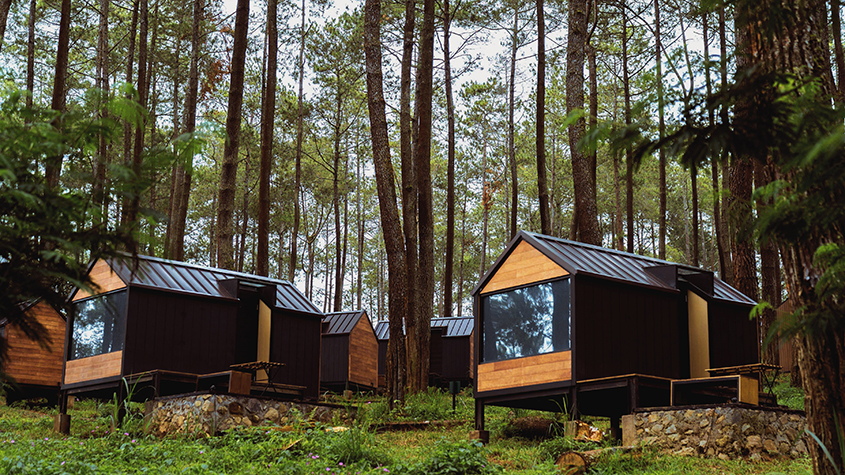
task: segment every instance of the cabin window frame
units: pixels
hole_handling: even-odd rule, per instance
[[[129,296],[128,288],[122,288],[88,297],[72,302],[69,325],[69,339],[67,361],[76,360],[123,350],[125,345],[125,338],[127,323]],[[121,306],[119,301],[115,306],[116,313],[115,326],[121,330],[118,334],[112,336],[112,343],[108,351],[102,351],[103,347],[103,339],[100,340],[100,351],[89,354],[78,356],[77,353],[75,333],[78,314],[78,306],[92,301],[115,297],[120,294],[123,294],[123,301]]]
[[[479,295],[480,325],[478,347],[479,364],[491,363],[511,360],[528,357],[545,355],[560,352],[571,351],[573,344],[573,291],[574,281],[571,274],[557,278],[535,282],[523,285],[500,290],[486,294]],[[553,283],[568,281],[567,292],[567,312],[566,316],[567,324],[566,344],[560,349],[555,348],[554,335],[552,338],[552,347],[551,351],[544,351],[528,354],[523,354],[511,357],[498,357],[494,359],[487,359],[486,354],[486,337],[487,333],[486,324],[487,319],[486,310],[488,298],[498,295],[506,294],[529,288],[536,287],[543,285],[552,285]]]

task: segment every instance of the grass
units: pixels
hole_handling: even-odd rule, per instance
[[[266,427],[229,431],[220,436],[208,438],[191,436],[157,439],[143,434],[143,420],[136,414],[140,407],[130,407],[130,423],[120,430],[112,428],[113,404],[80,400],[70,412],[72,420],[70,436],[60,436],[52,431],[54,410],[0,405],[0,474],[119,474],[127,473],[200,474],[432,474],[445,473],[468,474],[550,474],[557,473],[553,462],[563,451],[590,449],[592,445],[551,437],[541,440],[507,436],[516,418],[531,416],[555,419],[553,414],[494,407],[486,409],[487,428],[491,431],[491,442],[485,446],[469,441],[467,436],[472,427],[474,405],[468,389],[457,398],[456,412],[452,411],[452,396],[440,391],[430,391],[409,397],[404,406],[390,410],[386,401],[374,395],[354,395],[351,400],[329,395],[328,400],[357,407],[360,415],[355,425],[342,432],[326,431],[327,426],[302,424],[289,433]],[[752,462],[747,460],[726,461],[663,455],[651,451],[636,455],[613,454],[599,460],[590,470],[595,474],[673,474],[678,473],[729,474],[812,473],[809,459]],[[453,420],[453,425],[401,432],[375,431],[380,424],[390,421],[422,421],[426,420]],[[606,427],[607,420],[595,419],[592,424]]]

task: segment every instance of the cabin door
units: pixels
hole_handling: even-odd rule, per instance
[[[710,368],[709,337],[709,322],[707,301],[702,298],[693,292],[687,291],[689,331],[690,378],[703,378],[708,376],[706,369]]]

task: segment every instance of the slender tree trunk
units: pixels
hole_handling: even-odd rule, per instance
[[[538,47],[536,115],[536,143],[538,188],[539,196],[539,206],[542,234],[551,235],[552,231],[549,213],[549,196],[546,173],[545,134],[545,70],[546,66],[545,45],[544,0],[536,0],[538,39]]]
[[[595,129],[598,125],[599,106],[598,87],[596,48],[588,43],[587,48],[588,71],[590,76],[589,95],[590,109],[589,125],[590,129]],[[592,244],[600,245],[602,232],[598,229],[597,182],[597,160],[598,156],[597,149],[593,149],[589,156],[589,170],[591,183],[590,188],[591,195],[590,198],[591,202],[595,204],[596,210],[596,232],[599,239]]]
[[[487,138],[485,133],[482,145],[482,163],[481,167],[482,171],[482,217],[481,250],[479,276],[479,280],[484,276],[486,269],[486,261],[489,217],[489,213],[492,203],[492,190],[487,181]]]
[[[268,0],[266,25],[267,39],[267,81],[262,106],[261,129],[261,142],[259,184],[259,198],[256,275],[269,276],[270,195],[270,182],[274,133],[277,60],[278,56],[277,0]]]
[[[444,280],[443,317],[451,317],[453,309],[453,284],[452,286],[454,263],[455,231],[455,117],[452,84],[450,42],[451,15],[449,0],[443,0],[443,20],[444,24],[443,41],[446,102],[447,111],[447,194],[446,207],[447,216],[446,243],[444,269]]]
[[[66,106],[66,87],[68,67],[70,23],[70,0],[61,0],[59,32],[51,108],[61,114],[65,112]],[[58,188],[62,165],[62,155],[47,158],[45,174],[47,187]],[[60,120],[56,120],[56,126],[61,127]]]
[[[409,371],[417,374],[409,379],[409,385],[412,391],[422,391],[427,387],[429,378],[430,334],[430,323],[433,316],[434,288],[434,229],[431,161],[433,77],[433,69],[435,0],[425,0],[419,58],[419,94],[416,101],[418,113],[418,139],[415,145],[415,167],[419,200],[419,292],[420,310],[417,317],[417,334],[418,358],[417,367],[410,367]]]
[[[518,199],[518,186],[516,157],[514,113],[515,115],[515,88],[516,56],[519,42],[518,37],[518,8],[514,6],[514,18],[512,36],[509,89],[508,130],[508,153],[511,176],[511,199],[510,222],[510,240],[516,235],[517,231]]]
[[[660,7],[659,0],[654,0],[655,30],[655,44],[656,80],[658,105],[658,134],[660,139],[663,139],[665,135],[665,121],[664,114],[665,102],[663,90],[662,56],[663,57],[661,32]],[[658,256],[661,260],[666,258],[666,224],[667,202],[666,165],[666,156],[664,148],[662,147],[658,150],[659,162],[659,214],[658,221],[659,245]]]
[[[249,9],[249,0],[238,0],[237,4],[232,57],[228,107],[226,123],[226,136],[220,182],[217,218],[217,265],[224,269],[232,269],[234,265],[233,254],[233,216],[239,148],[240,144],[241,113],[243,98],[243,90],[247,41]]]
[[[841,106],[845,103],[845,54],[843,50],[841,28],[841,14],[840,9],[841,5],[839,0],[831,0],[832,32],[834,47],[834,57],[837,73],[836,93],[834,95],[837,104]]]
[[[97,86],[100,91],[100,105],[98,113],[100,120],[106,120],[107,114],[106,101],[108,97],[109,85],[108,36],[109,24],[108,20],[110,0],[99,0],[99,20],[97,54]],[[100,212],[104,212],[106,171],[106,165],[108,161],[108,137],[104,134],[100,134],[96,159],[95,171],[93,179],[93,199]]]
[[[37,0],[30,0],[30,8],[28,18],[28,31],[27,54],[26,85],[26,89],[28,93],[26,99],[26,104],[27,108],[33,108],[34,84],[34,61],[35,39],[35,20],[37,13],[36,7],[37,5]]]
[[[413,54],[416,0],[405,0],[405,13],[403,29],[403,50],[400,77],[400,148],[402,176],[402,219],[404,238],[406,279],[407,307],[404,313],[407,351],[407,383],[412,392],[416,386],[415,373],[411,368],[417,367],[419,359],[418,350],[417,320],[420,309],[417,303],[418,253],[418,232],[417,223],[418,215],[417,202],[418,194],[415,174],[414,157],[412,138],[414,134],[413,125],[415,121],[411,113],[411,82]]]
[[[341,142],[341,117],[342,97],[338,88],[336,95],[335,127],[334,134],[333,173],[333,178],[332,182],[333,190],[332,198],[335,229],[335,288],[333,306],[335,312],[341,311],[342,301],[342,280],[343,276],[341,271],[343,259],[341,251],[341,236],[339,182],[341,172],[340,168]]]
[[[622,19],[622,60],[624,107],[624,116],[626,127],[630,126],[631,122],[630,86],[628,60],[628,44],[627,23],[628,25],[627,11],[623,2],[620,7],[620,12]],[[631,145],[626,147],[626,204],[627,230],[627,252],[634,253],[634,243],[633,182],[633,157]]]
[[[149,16],[147,0],[140,0],[139,7],[138,70],[138,101],[141,108],[146,110],[147,104],[147,75]],[[146,121],[142,118],[136,126],[132,157],[132,170],[136,177],[140,178],[144,146],[144,139],[146,127]],[[132,223],[137,220],[140,204],[140,195],[139,191],[133,191],[126,213],[126,223]]]
[[[698,267],[700,262],[699,235],[699,217],[698,194],[698,189],[697,166],[693,163],[690,167],[691,191],[692,233],[692,246],[691,265]]]
[[[364,231],[365,218],[362,212],[362,181],[361,158],[360,136],[356,140],[356,195],[357,251],[357,280],[356,291],[357,301],[356,309],[362,309],[363,279],[363,270],[364,240],[365,236]],[[360,128],[358,128],[358,134],[360,134]]]
[[[239,272],[244,272],[244,267],[246,246],[246,242],[249,218],[250,181],[252,168],[249,153],[247,153],[247,157],[244,163],[243,196],[241,210],[241,226],[237,249],[237,256],[235,269]]]
[[[134,0],[130,26],[128,53],[127,58],[125,82],[128,84],[133,84],[134,67],[136,43],[136,37],[138,24],[140,0]],[[130,121],[126,120],[124,124],[123,151],[123,158],[125,166],[130,166],[132,162],[132,127]],[[122,205],[120,219],[121,224],[125,224],[127,219],[127,214],[129,206],[128,200],[124,199]],[[131,94],[127,93],[127,99],[132,100]]]
[[[711,181],[713,197],[713,214],[715,238],[716,258],[719,267],[719,276],[724,279],[726,270],[725,265],[721,220],[719,182],[719,157],[711,153],[710,157],[712,175],[711,176]],[[708,15],[706,12],[702,17],[704,51],[705,63],[705,81],[707,98],[712,96],[712,80],[710,74],[711,68],[711,64],[709,60],[709,43],[710,39],[709,30],[709,20]],[[715,126],[715,111],[711,108],[708,112],[708,124],[711,128]]]
[[[724,266],[721,278],[730,285],[734,285],[733,258],[733,236],[730,216],[728,212],[729,196],[728,199],[722,199],[721,210],[720,214],[721,218],[719,233],[722,251],[720,262],[724,261]],[[719,7],[719,18],[720,56],[720,73],[722,88],[726,87],[728,79],[727,64],[727,42],[725,12],[724,7]],[[728,192],[729,161],[730,155],[726,147],[722,152],[721,161],[727,168],[722,169],[722,190]],[[727,106],[723,106],[720,111],[720,119],[723,124],[727,124],[729,120],[729,112]]]
[[[5,41],[5,33],[7,22],[8,16],[10,11],[12,0],[0,0],[0,49]]]
[[[407,307],[405,252],[394,185],[395,181],[391,160],[383,90],[381,41],[380,36],[381,6],[380,0],[366,0],[364,8],[364,48],[366,63],[367,95],[372,145],[382,227],[388,264],[389,300],[389,324],[390,334],[388,346],[386,382],[391,406],[393,400],[404,401],[405,371],[405,346],[402,325],[403,317]]]
[[[301,204],[299,198],[299,191],[301,180],[301,168],[302,148],[304,129],[303,119],[304,115],[303,103],[304,99],[304,66],[306,2],[302,0],[301,7],[302,12],[300,30],[300,48],[298,62],[298,83],[297,128],[295,159],[294,188],[295,203],[294,204],[294,221],[291,238],[290,251],[290,264],[288,272],[288,280],[293,282],[295,278],[295,274],[297,266],[297,240],[299,232],[301,213]]]
[[[762,300],[768,302],[773,308],[764,309],[760,321],[760,329],[761,335],[764,339],[775,322],[776,316],[775,308],[780,305],[780,298],[777,289],[777,283],[780,278],[778,274],[778,251],[773,241],[760,244],[760,260],[761,294]],[[773,179],[773,171],[771,165],[757,160],[754,165],[755,184],[757,188],[767,186]],[[779,364],[779,339],[775,338],[767,347],[761,349],[762,363]],[[758,199],[757,204],[758,213],[763,211],[770,203]]]

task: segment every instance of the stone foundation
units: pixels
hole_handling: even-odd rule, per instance
[[[331,423],[335,421],[347,422],[355,415],[342,406],[324,405],[231,395],[191,394],[157,399],[146,403],[145,418],[147,431],[159,437],[180,434],[203,435],[207,436],[237,427],[266,426],[284,426],[304,422],[314,422]]]
[[[778,457],[783,456],[796,457],[807,453],[807,444],[811,442],[804,430],[806,417],[802,411],[768,408],[738,404],[714,406],[698,406],[690,408],[662,408],[658,410],[644,411],[623,417],[623,444],[627,446],[638,445],[655,447],[666,453],[728,459],[745,456],[758,460],[764,457]]]

